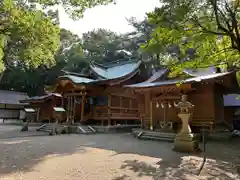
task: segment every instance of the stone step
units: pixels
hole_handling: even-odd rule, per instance
[[[143,139],[156,140],[166,141],[173,142],[174,140],[174,138],[167,136],[166,137],[162,136],[155,136],[147,135],[143,135],[139,137],[139,139]]]
[[[175,135],[177,134],[173,133],[160,132],[152,131],[137,131],[133,132],[134,136],[140,139],[147,139],[156,140],[169,141],[173,142],[175,138]]]
[[[51,124],[45,124],[43,125],[38,128],[37,127],[37,131],[47,132],[51,132],[53,127],[53,125]],[[62,125],[57,125],[56,128],[58,129],[62,129],[65,127]]]
[[[78,126],[78,133],[86,134],[90,134],[95,133],[94,129],[93,129],[88,126]]]

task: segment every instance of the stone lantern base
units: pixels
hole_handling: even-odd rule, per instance
[[[199,141],[195,140],[194,134],[191,133],[191,131],[190,127],[188,123],[191,115],[190,113],[180,113],[178,115],[182,121],[182,128],[180,133],[176,135],[174,142],[174,145],[173,150],[180,152],[188,152],[186,153],[192,152],[196,152],[196,149],[197,151],[199,147],[198,142]]]
[[[182,134],[184,133],[176,135],[174,142],[174,146],[173,149],[174,151],[190,153],[191,152],[196,152],[198,150],[199,146],[197,139],[196,141],[193,134],[192,133],[186,134]]]

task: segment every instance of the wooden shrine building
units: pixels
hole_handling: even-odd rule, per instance
[[[124,86],[133,90],[137,94],[138,103],[140,106],[140,115],[144,129],[157,130],[178,131],[180,127],[181,122],[177,114],[178,110],[175,108],[175,104],[180,101],[181,94],[188,94],[188,101],[189,101],[196,106],[192,110],[192,118],[190,124],[195,132],[199,131],[202,125],[207,126],[210,130],[214,130],[218,124],[227,124],[226,119],[224,119],[224,106],[223,95],[236,92],[238,89],[238,85],[234,71],[222,72],[217,68],[208,68],[192,70],[192,69],[184,69],[185,78],[176,78],[172,79],[168,77],[169,71],[166,67],[158,70],[147,80],[143,82]]]
[[[62,101],[62,95],[58,93],[48,93],[48,94],[41,96],[36,96],[25,99],[20,101],[21,103],[25,103],[26,104],[25,107],[28,108],[34,109],[35,111],[34,115],[31,121],[34,122],[55,122],[56,116],[57,114],[55,110],[57,108],[62,107],[63,102]],[[65,119],[64,114],[63,117],[60,119],[64,120]]]
[[[93,64],[90,65],[91,72],[89,76],[80,75],[75,73],[69,73],[63,76],[59,77],[55,86],[47,89],[52,92],[61,94],[63,99],[63,106],[66,110],[66,121],[71,123],[92,124],[110,125],[123,124],[131,124],[136,123],[140,124],[140,118],[139,109],[136,97],[129,88],[123,88],[124,85],[132,84],[141,82],[147,79],[146,75],[140,70],[143,64],[139,61],[134,62],[132,61],[128,61],[124,62],[105,65]]]

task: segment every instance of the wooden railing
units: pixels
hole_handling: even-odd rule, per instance
[[[132,108],[116,107],[109,107],[110,111],[109,110],[110,114],[108,114],[108,107],[106,106],[95,106],[97,107],[93,107],[90,114],[90,117],[94,119],[109,119],[107,118],[114,119],[120,119],[118,120],[125,119],[139,119],[139,110],[137,109]]]
[[[200,127],[204,126],[208,128],[212,131],[214,127],[215,123],[214,122],[214,117],[193,117],[189,124],[193,126]]]

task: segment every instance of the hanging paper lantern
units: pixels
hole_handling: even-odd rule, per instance
[[[164,108],[164,104],[162,103],[161,102],[161,107]]]
[[[168,107],[171,108],[172,108],[172,106],[169,102],[168,104]]]
[[[156,106],[156,108],[159,108],[159,103],[157,101]]]
[[[173,103],[175,108],[177,105],[175,101],[173,101],[175,102]]]

